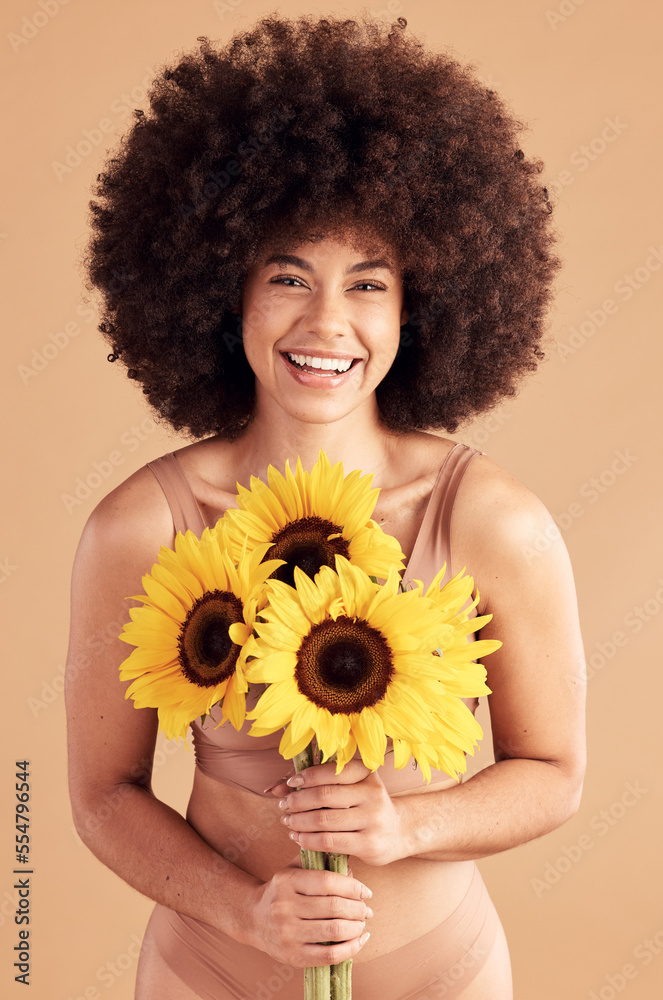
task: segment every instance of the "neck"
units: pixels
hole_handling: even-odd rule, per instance
[[[342,461],[345,475],[355,469],[375,474],[377,479],[387,466],[392,449],[392,436],[379,421],[377,405],[373,396],[364,404],[342,418],[329,423],[310,423],[298,419],[269,404],[260,407],[260,411],[242,437],[240,463],[244,471],[242,480],[246,486],[252,474],[267,482],[267,468],[271,464],[283,473],[287,458],[293,471],[299,456],[305,470],[310,470],[317,460],[322,448],[332,464]]]

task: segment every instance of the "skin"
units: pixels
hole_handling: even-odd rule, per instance
[[[549,531],[550,545],[533,559],[527,553],[554,522],[539,499],[485,455],[472,461],[458,489],[452,527],[454,570],[469,566],[480,594],[478,613],[494,615],[479,637],[502,639],[503,647],[486,658],[495,762],[459,786],[454,780],[389,796],[379,775],[354,760],[336,777],[332,763],[307,770],[295,792],[291,768],[265,798],[218,782],[197,771],[186,820],[152,795],[150,781],[157,726],[156,710],[134,709],[116,675],[128,647],[118,641],[106,643],[92,671],[77,667],[95,636],[128,617],[126,595],[141,593],[141,576],[155,560],[161,545],[173,546],[172,516],[151,470],[141,468],[100,503],[85,526],[73,568],[71,636],[66,687],[73,814],[79,835],[102,862],[153,899],[198,918],[279,960],[300,967],[375,958],[425,934],[452,912],[466,893],[475,860],[513,847],[561,826],[578,809],[585,764],[583,654],[573,576],[560,533]],[[436,474],[453,441],[428,433],[392,434],[380,424],[374,391],[396,357],[400,326],[407,318],[401,272],[386,247],[379,256],[392,267],[377,266],[374,248],[364,253],[348,235],[293,247],[294,260],[266,263],[267,253],[247,273],[241,304],[245,353],[256,375],[256,416],[242,437],[233,443],[214,437],[179,450],[178,457],[209,525],[234,503],[235,487],[299,457],[311,468],[320,448],[346,468],[370,470],[381,490],[374,518],[398,540],[409,559]],[[135,993],[139,1000],[192,1000],[196,996],[176,980],[155,949],[143,948]],[[501,931],[490,958],[462,996],[468,1000],[508,1000],[512,993],[507,950]],[[356,359],[347,377],[300,376],[283,356],[289,352]],[[351,854],[352,876],[302,871],[297,846]]]

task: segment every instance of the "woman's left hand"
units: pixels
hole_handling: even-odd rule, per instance
[[[336,763],[330,762],[310,767],[268,789],[279,798],[279,805],[283,812],[282,821],[290,831],[290,836],[302,849],[351,855],[370,865],[381,866],[407,856],[402,827],[402,814],[396,801],[391,798],[378,774],[370,771],[361,761],[353,759],[336,775]]]

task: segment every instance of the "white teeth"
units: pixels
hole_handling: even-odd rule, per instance
[[[288,352],[288,357],[299,365],[302,366],[306,365],[310,367],[322,370],[334,370],[340,373],[347,371],[351,366],[353,360],[349,359],[323,358],[312,356],[297,355]]]

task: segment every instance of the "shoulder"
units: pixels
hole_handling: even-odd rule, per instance
[[[402,434],[392,434],[388,436],[390,460],[389,467],[390,486],[413,485],[417,483],[423,484],[424,492],[429,492],[439,470],[456,443],[450,439],[434,433],[422,431],[415,431]]]
[[[451,531],[454,565],[458,570],[465,564],[482,595],[481,608],[483,613],[500,598],[506,588],[536,588],[554,580],[564,586],[571,584],[572,576],[567,549],[555,520],[543,501],[528,487],[486,454],[480,453],[469,463],[461,480],[454,504]]]
[[[488,455],[472,448],[473,458],[466,464],[458,488],[453,509],[453,527],[457,542],[474,538],[482,540],[482,549],[489,540],[492,549],[498,542],[519,544],[533,543],[541,536],[559,534],[553,518],[543,502],[534,492]],[[403,459],[412,463],[419,476],[433,479],[456,446],[460,445],[455,458],[462,458],[462,452],[469,447],[444,436],[428,433],[408,434],[403,449]]]
[[[162,489],[153,472],[145,465],[137,470],[102,499],[92,511],[83,529],[77,552],[77,562],[86,557],[109,559],[113,562],[122,561],[125,565],[135,563],[144,567],[148,560],[155,561],[161,545],[172,546],[174,537],[172,514]]]
[[[175,451],[179,465],[185,474],[187,480],[199,503],[215,507],[225,507],[236,494],[236,484],[239,458],[243,448],[241,438],[230,441],[214,436],[181,447]]]

